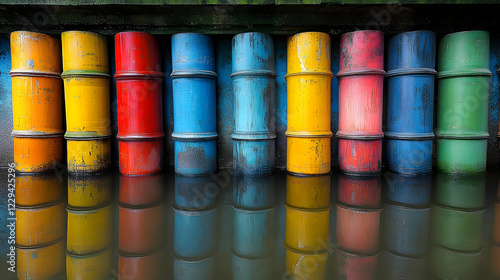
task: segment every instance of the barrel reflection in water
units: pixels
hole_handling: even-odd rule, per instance
[[[18,279],[49,279],[60,276],[64,273],[64,242],[66,226],[66,214],[64,208],[65,202],[63,178],[59,177],[54,174],[41,174],[39,175],[25,175],[16,177],[16,233],[17,275]]]
[[[275,184],[273,175],[264,177],[235,177],[233,185],[233,222],[232,269],[233,279],[273,279],[274,264],[275,224]]]
[[[174,243],[173,247],[174,253],[173,279],[215,279],[216,267],[217,230],[218,222],[217,196],[218,192],[213,192],[214,181],[209,176],[201,177],[186,177],[175,175],[174,210]]]

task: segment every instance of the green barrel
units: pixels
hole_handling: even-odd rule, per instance
[[[446,35],[441,41],[439,46],[438,67],[438,76],[437,128],[436,132],[437,142],[437,153],[436,158],[438,170],[447,173],[480,173],[486,171],[486,160],[488,135],[488,118],[489,78],[492,74],[489,70],[489,33],[485,31],[465,31]]]
[[[430,252],[430,272],[439,279],[456,280],[463,280],[478,279],[478,272],[482,250],[468,253],[450,250],[445,248],[434,245],[431,245]]]
[[[468,252],[480,250],[482,247],[482,240],[483,218],[485,210],[460,210],[443,206],[433,205],[431,212],[431,241],[433,243],[446,248],[459,251],[466,251]]]
[[[434,201],[438,204],[450,207],[462,209],[481,209],[485,207],[486,177],[486,173],[469,175],[459,174],[437,173],[435,177],[435,186]]]

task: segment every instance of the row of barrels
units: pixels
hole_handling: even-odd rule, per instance
[[[383,275],[383,279],[426,279],[427,270],[440,279],[475,279],[482,261],[490,255],[493,274],[500,276],[497,263],[500,250],[500,192],[492,209],[493,219],[491,242],[484,242],[484,230],[485,209],[486,178],[482,176],[470,176],[459,180],[454,176],[442,174],[436,178],[436,189],[432,190],[432,176],[426,175],[409,177],[391,173],[386,180],[390,184],[384,188],[380,177],[364,178],[339,175],[334,195],[330,195],[332,181],[330,176],[298,177],[287,175],[284,210],[277,203],[277,186],[274,177],[249,178],[243,177],[234,179],[229,208],[221,206],[216,182],[211,176],[193,177],[176,176],[172,207],[173,217],[173,271],[165,271],[167,224],[164,178],[160,175],[134,177],[120,176],[118,203],[118,251],[112,250],[112,176],[106,174],[90,177],[68,177],[67,200],[63,182],[53,175],[20,176],[16,179],[18,184],[17,231],[18,279],[47,279],[64,272],[65,257],[67,279],[106,279],[111,271],[113,254],[118,254],[118,276],[130,279],[162,279],[166,273],[173,273],[175,279],[216,279],[218,257],[223,240],[218,225],[232,232],[230,251],[233,277],[237,279],[251,279],[256,272],[264,279],[275,279],[277,268],[283,267],[290,279],[324,279],[334,272],[342,279],[374,279],[377,274]],[[223,211],[229,211],[233,215],[223,216]],[[284,256],[280,256],[280,247],[285,250]],[[335,197],[332,209],[330,197]],[[277,228],[281,223],[285,230]],[[490,248],[482,248],[490,243]]]

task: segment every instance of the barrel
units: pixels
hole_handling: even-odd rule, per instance
[[[233,166],[235,175],[257,175],[273,173],[275,168],[275,81],[276,77],[275,70],[274,45],[270,35],[262,33],[251,32],[235,35],[232,40],[232,72],[231,76],[234,95],[234,131],[232,135],[233,143]]]
[[[17,207],[16,210],[16,245],[26,247],[47,245],[65,237],[66,225],[65,201],[42,206],[24,207]]]
[[[217,242],[217,216],[218,210],[217,208],[206,210],[193,211],[181,210],[174,207],[174,237],[173,248],[175,255],[189,260],[206,258],[215,253]]]
[[[192,260],[179,257],[174,255],[173,270],[173,280],[194,280],[198,279],[215,280],[217,272],[217,260],[216,255],[212,255],[208,257],[199,259],[194,259]]]
[[[214,180],[210,176],[188,177],[177,175],[175,177],[174,198],[174,202],[173,204],[175,208],[183,210],[205,210],[217,208],[219,189],[219,187]]]
[[[163,120],[162,109],[163,105],[162,98],[162,77],[159,46],[153,35],[139,32],[120,32],[115,37],[116,79],[118,121],[119,159],[120,173],[128,175],[143,175],[155,173],[162,170],[164,157],[163,148]]]
[[[393,280],[398,280],[402,279],[413,280],[417,280],[428,279],[427,271],[428,265],[428,259],[425,257],[410,257],[398,254],[385,250],[381,254],[381,261],[379,267],[384,268],[378,270],[381,278],[378,279]]]
[[[492,241],[496,244],[500,246],[500,201],[496,201],[494,204],[494,211],[492,239]]]
[[[172,36],[172,70],[174,121],[174,131],[172,135],[174,140],[175,166],[175,172],[180,175],[191,176],[206,175],[217,170],[217,154],[216,105],[216,81],[214,47],[211,37],[207,35],[194,33],[181,33]]]
[[[64,258],[65,254],[64,247],[64,240],[60,240],[45,246],[25,247],[16,246],[17,262],[17,279],[53,279],[59,277],[61,277],[65,270],[64,263]]]
[[[336,247],[335,250],[336,267],[337,273],[335,279],[346,280],[354,279],[359,280],[372,280],[376,279],[377,267],[379,259],[379,253],[374,254],[370,255],[366,255],[358,254],[342,250],[341,248]]]
[[[10,34],[12,68],[10,72],[12,83],[12,102],[13,118],[14,156],[15,168],[17,172],[36,173],[53,171],[54,166],[60,165],[63,160],[63,139],[62,102],[61,61],[60,41],[50,36],[39,33],[23,31],[17,31]]]
[[[361,175],[377,174],[381,172],[382,158],[382,139],[384,135],[382,131],[383,87],[383,82],[385,73],[383,69],[384,55],[383,33],[376,31],[356,31],[341,35],[340,49],[339,72],[337,76],[339,81],[339,128],[336,135],[339,139],[339,166],[342,172],[350,174]]]
[[[165,188],[164,177],[162,173],[146,176],[129,176],[121,175],[119,178],[119,200],[120,204],[135,206],[148,205],[154,205],[161,204],[165,199]]]
[[[486,164],[487,144],[489,136],[488,131],[488,116],[489,86],[491,73],[489,69],[489,33],[485,31],[465,31],[446,35],[440,42],[438,60],[438,80],[437,123],[436,135],[437,139],[436,160],[437,170],[448,173],[480,173],[486,171]]]
[[[100,207],[108,205],[112,202],[112,197],[113,175],[109,173],[104,174],[95,174],[91,176],[73,175],[68,175],[68,206],[79,209]]]
[[[147,279],[158,280],[163,279],[165,271],[165,251],[166,250],[162,249],[148,255],[132,256],[134,255],[124,255],[121,253],[119,253],[118,258],[118,277],[121,279]]]
[[[485,195],[486,191],[486,174],[469,175],[457,174],[439,173],[435,175],[435,186],[434,201],[438,204],[449,207],[459,209],[484,209],[486,201]]]
[[[232,253],[231,263],[232,279],[244,280],[259,279],[264,280],[268,280],[275,279],[273,277],[275,269],[274,255],[264,258],[245,258]]]
[[[289,37],[287,41],[287,74],[285,78],[287,82],[287,172],[303,175],[325,174],[331,172],[331,139],[332,135],[331,128],[331,80],[333,76],[331,70],[331,47],[329,34],[316,32],[304,32]]]
[[[16,175],[15,182],[15,189],[16,207],[25,207],[46,205],[50,205],[56,202],[60,202],[66,200],[66,193],[64,192],[65,182],[59,178],[56,174],[50,173],[45,174],[27,175]]]
[[[464,252],[451,250],[435,245],[431,245],[430,250],[429,268],[432,274],[439,279],[454,279],[459,280],[478,279],[478,271],[481,259],[482,250],[473,252]]]
[[[309,253],[302,252],[289,247],[285,243],[286,253],[286,272],[287,279],[302,280],[322,280],[326,279],[326,272],[327,266],[328,252],[324,251],[321,251]]]
[[[110,279],[112,268],[112,249],[107,249],[103,251],[93,254],[82,256],[69,254],[68,252],[66,255],[66,279],[71,280],[88,279],[92,279],[101,280]]]
[[[494,277],[499,278],[500,278],[500,245],[491,244],[491,248],[490,267]]]
[[[338,178],[338,193],[337,198],[338,202],[350,206],[364,208],[381,208],[381,180],[380,176],[371,177],[367,176],[359,177],[361,176],[352,176],[340,174]]]
[[[432,196],[433,176],[430,174],[419,174],[409,175],[387,171],[383,174],[386,182],[385,193],[385,197],[387,201],[396,204],[402,204],[414,208],[424,208],[432,203]]]
[[[428,173],[432,171],[433,116],[434,92],[434,79],[436,74],[435,67],[436,39],[435,33],[430,31],[413,31],[399,34],[390,39],[388,46],[387,69],[387,131],[385,132],[387,152],[387,167],[393,171],[408,174],[417,174]]]
[[[63,71],[62,76],[64,83],[66,118],[66,132],[64,136],[68,141],[67,149],[68,159],[68,173],[90,173],[103,171],[111,166],[111,146],[110,139],[111,135],[110,100],[110,80],[106,38],[100,34],[82,31],[68,31],[61,34],[62,42]]]
[[[233,199],[232,204],[241,209],[256,210],[269,209],[275,207],[276,203],[276,191],[275,176],[269,176],[255,177],[249,176],[235,176],[233,179]]]

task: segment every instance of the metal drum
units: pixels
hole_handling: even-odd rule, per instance
[[[328,252],[324,251],[319,251],[311,253],[307,253],[299,251],[289,247],[285,243],[286,251],[286,269],[287,279],[300,280],[322,280],[326,279],[326,272],[327,266]]]
[[[65,182],[61,181],[56,174],[48,173],[49,174],[26,175],[16,175],[15,182],[15,191],[16,207],[27,207],[41,205],[47,205],[66,200],[66,195],[64,191],[65,186]]]
[[[500,245],[491,244],[491,256],[490,258],[491,270],[495,278],[500,278]]]
[[[288,38],[287,65],[287,75],[285,76],[287,83],[287,171],[295,174],[306,175],[325,174],[331,172],[331,139],[333,135],[331,131],[331,80],[333,76],[331,70],[331,48],[329,35],[325,33],[313,32],[303,32]]]
[[[241,33],[232,38],[232,71],[231,75],[234,95],[234,114],[235,124],[233,137],[233,162],[235,175],[257,175],[273,173],[275,168],[275,81],[276,77],[274,63],[274,45],[271,36],[266,33]]]
[[[149,255],[135,256],[127,256],[120,253],[118,256],[118,279],[147,279],[156,280],[165,279],[165,250],[161,249]]]
[[[128,175],[145,175],[161,171],[163,166],[163,143],[162,86],[163,75],[161,69],[159,47],[155,38],[150,34],[138,32],[122,32],[115,35],[116,78],[117,96],[118,122],[119,157],[120,173]]]
[[[433,123],[434,86],[435,68],[436,38],[434,31],[414,31],[399,34],[390,39],[388,46],[387,69],[387,90],[388,94],[387,109],[387,132],[385,133],[387,149],[387,165],[390,170],[407,174],[415,174],[428,173],[432,171],[432,153]]]
[[[350,174],[361,175],[380,174],[382,161],[382,139],[384,135],[382,131],[383,89],[383,82],[385,73],[383,69],[384,54],[383,33],[376,31],[356,31],[341,35],[340,52],[340,63],[338,76],[339,82],[339,129],[337,133],[339,140],[339,165],[342,172]]]
[[[173,133],[175,154],[175,172],[180,175],[191,176],[207,175],[217,169],[217,154],[216,105],[216,80],[214,50],[213,42],[210,36],[196,33],[181,33],[172,36],[172,72],[171,76],[173,85],[174,129]]]
[[[379,257],[379,253],[372,255],[360,255],[342,250],[339,248],[335,248],[335,254],[337,269],[337,274],[335,279],[346,280],[356,279],[357,280],[372,280],[376,279],[377,267]]]
[[[17,220],[16,225],[16,245],[25,247],[40,246],[52,243],[64,237],[66,229],[66,223],[65,202],[61,202],[54,204],[44,205],[29,207],[16,207],[16,216]]]
[[[13,129],[12,134],[14,138],[14,154],[15,168],[17,172],[36,173],[53,171],[54,166],[61,164],[63,160],[63,147],[62,96],[60,40],[44,34],[24,31],[10,33],[12,68],[10,72],[12,83]]]
[[[338,178],[338,193],[337,200],[341,203],[350,206],[364,208],[381,208],[381,180],[380,176],[372,177],[359,177],[340,174]]]
[[[432,194],[433,178],[431,174],[408,175],[392,172],[385,172],[384,177],[386,182],[385,191],[385,197],[388,202],[392,203],[406,205],[415,208],[423,208],[430,205],[432,201]]]
[[[417,280],[428,279],[427,277],[428,259],[425,257],[418,258],[410,257],[393,253],[394,252],[384,251],[381,255],[381,262],[379,271],[380,279],[389,280],[399,280],[403,279],[408,280]]]
[[[441,247],[435,245],[431,245],[430,250],[429,268],[432,274],[439,279],[448,279],[461,280],[478,279],[478,271],[481,259],[482,250],[473,252],[463,252],[451,250]]]
[[[438,204],[458,209],[484,209],[486,201],[485,195],[486,191],[486,174],[471,175],[439,173],[435,177],[435,186],[434,201]]]
[[[173,280],[196,280],[200,279],[213,280],[218,279],[216,278],[217,260],[216,255],[213,255],[206,258],[194,259],[185,259],[180,257],[174,256],[173,271]],[[160,278],[165,280],[165,277]]]
[[[437,126],[436,133],[437,141],[436,162],[438,170],[447,173],[480,173],[486,170],[488,131],[488,116],[489,86],[491,73],[489,69],[489,33],[485,31],[466,31],[446,35],[441,41],[439,46],[438,65],[438,93]]]
[[[112,195],[113,175],[109,173],[105,174],[97,174],[90,176],[82,176],[68,175],[68,206],[75,208],[93,208],[108,205],[112,199]]]
[[[25,280],[32,279],[53,279],[62,276],[65,270],[64,263],[64,258],[65,254],[64,247],[64,240],[59,241],[42,247],[38,246],[34,247],[24,247],[16,246],[17,262],[17,278]]]
[[[69,280],[92,279],[99,280],[105,280],[110,279],[112,268],[112,249],[105,249],[107,250],[98,253],[87,255],[82,256],[69,254],[68,252],[66,255],[66,279]]]
[[[111,145],[110,141],[111,133],[109,74],[107,44],[104,36],[90,32],[80,31],[69,31],[61,33],[62,43],[63,71],[62,76],[64,83],[67,130],[64,137],[68,140],[68,173],[89,173],[103,171],[111,166]]]
[[[492,238],[493,242],[500,246],[500,201],[496,201],[494,204],[494,212],[493,229]]]
[[[176,175],[175,177],[174,200],[174,207],[183,210],[203,210],[216,208],[218,201],[219,187],[214,179],[208,176],[192,177],[187,177]]]
[[[259,279],[264,280],[269,280],[273,279],[275,268],[274,255],[264,258],[245,258],[237,255],[233,253],[231,260],[232,279],[245,280]]]

